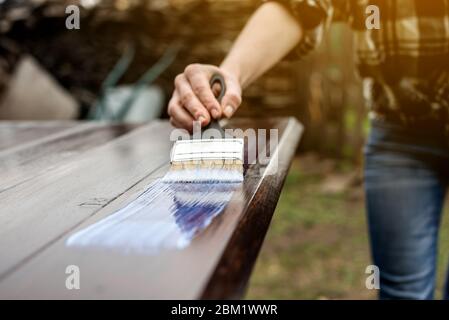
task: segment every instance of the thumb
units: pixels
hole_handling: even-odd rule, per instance
[[[236,112],[242,101],[242,90],[238,82],[233,80],[234,79],[225,78],[227,89],[225,94],[221,102],[222,109],[223,113],[227,118],[231,118],[235,112]]]

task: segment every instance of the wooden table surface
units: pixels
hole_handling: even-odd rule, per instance
[[[137,254],[125,254],[108,250],[83,250],[66,247],[65,242],[70,235],[104,218],[135,199],[150,183],[163,176],[169,168],[170,133],[173,128],[165,121],[156,121],[143,125],[126,125],[85,122],[0,122],[0,298],[39,299],[179,299],[214,298],[238,298],[242,296],[279,198],[283,183],[302,132],[302,126],[292,118],[279,118],[267,120],[234,119],[226,125],[231,128],[279,129],[278,164],[272,162],[265,165],[251,165],[247,168],[242,186],[236,191],[221,215],[186,248],[181,250],[165,250],[155,255]],[[66,289],[66,268],[70,265],[80,266],[80,290]]]

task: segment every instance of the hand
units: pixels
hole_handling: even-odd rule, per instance
[[[172,97],[168,105],[168,113],[170,117],[170,121],[173,126],[183,128],[192,131],[194,121],[200,121],[202,126],[208,125],[212,119],[220,119],[223,115],[229,119],[241,104],[241,86],[236,76],[225,70],[212,65],[194,64],[187,66],[183,73],[178,75],[175,79],[175,89]],[[209,82],[212,75],[217,72],[224,76],[226,87],[226,92],[220,104],[216,98],[220,90],[217,87],[211,88]]]

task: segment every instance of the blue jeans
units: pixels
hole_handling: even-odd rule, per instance
[[[365,150],[365,184],[367,203],[367,211],[373,262],[380,270],[380,284],[379,299],[433,299],[435,286],[438,235],[444,199],[449,182],[449,137],[443,129],[436,126],[428,130],[408,129],[396,124],[373,119],[371,131]],[[445,298],[449,299],[449,283],[447,280],[445,290]]]

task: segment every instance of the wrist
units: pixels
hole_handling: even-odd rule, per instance
[[[243,83],[241,75],[241,71],[239,65],[236,63],[228,62],[227,60],[223,61],[219,68],[221,69],[237,80],[241,87],[243,87]]]

